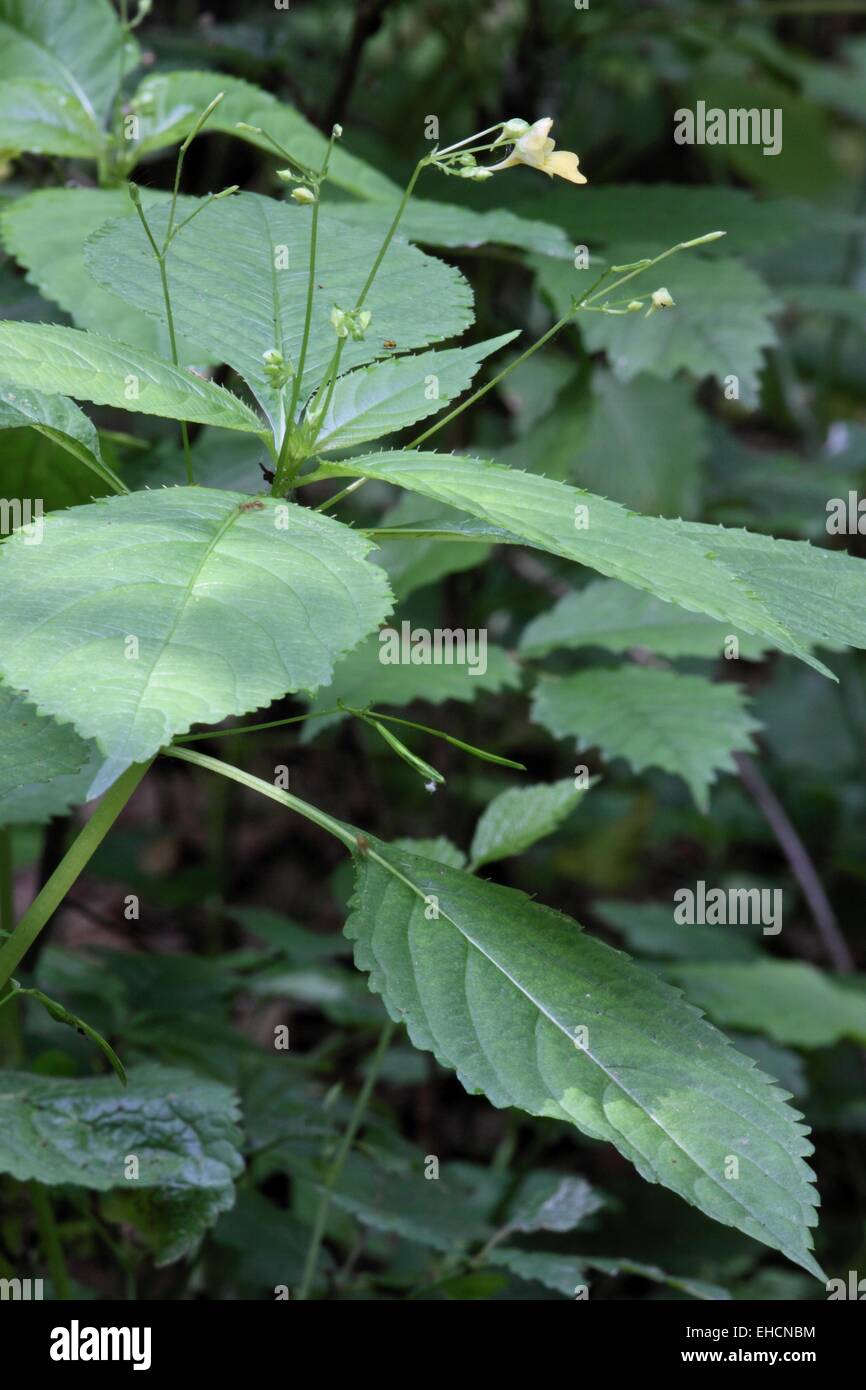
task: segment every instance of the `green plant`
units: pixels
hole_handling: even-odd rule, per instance
[[[240,766],[255,731],[353,720],[432,786],[444,782],[435,751],[446,740],[458,778],[473,760],[522,772],[518,759],[384,710],[440,688],[443,699],[471,676],[411,655],[389,668],[377,633],[406,598],[372,552],[394,544],[448,573],[461,547],[525,547],[605,577],[526,627],[520,668],[486,642],[476,673],[479,691],[533,681],[532,720],[550,733],[683,778],[703,812],[718,773],[733,770],[757,726],[741,686],[665,667],[660,657],[779,653],[836,680],[817,648],[865,647],[862,561],[799,540],[634,512],[598,493],[483,457],[436,451],[435,438],[577,320],[634,343],[726,286],[713,229],[641,255],[639,220],[626,239],[635,252],[600,268],[560,254],[544,268],[559,317],[467,397],[482,364],[517,335],[438,348],[472,328],[474,297],[463,273],[406,239],[420,179],[508,185],[504,169],[520,161],[579,182],[575,157],[548,151],[548,124],[507,120],[420,158],[403,192],[347,150],[339,124],[325,140],[294,112],[248,83],[197,72],[149,75],[123,104],[138,20],[92,0],[58,31],[3,0],[0,21],[14,38],[16,73],[0,95],[0,146],[93,162],[100,187],[42,188],[10,201],[3,214],[4,244],[75,323],[0,322],[0,425],[34,430],[69,455],[70,503],[15,529],[2,544],[0,808],[7,826],[40,822],[99,796],[100,802],[18,923],[4,900],[0,1006],[11,1021],[26,997],[101,1047],[118,1075],[85,1082],[13,1072],[4,1088],[0,1169],[25,1182],[75,1185],[65,1141],[43,1153],[32,1147],[40,1106],[56,1107],[71,1143],[87,1132],[88,1112],[126,1082],[123,1066],[94,1024],[13,975],[159,758],[257,792],[334,838],[350,855],[356,883],[345,935],[388,1015],[355,1106],[324,1168],[296,1159],[313,1206],[295,1296],[309,1297],[321,1279],[321,1243],[335,1210],[370,1211],[368,1164],[402,1179],[404,1156],[352,1149],[396,1025],[474,1093],[614,1145],[642,1176],[824,1279],[811,1248],[816,1199],[805,1127],[785,1092],[662,978],[523,893],[478,876],[483,866],[530,848],[594,793],[588,766],[541,786],[511,782],[480,819],[468,866],[453,846],[387,843]],[[86,1187],[108,1193],[103,1216],[139,1224],[164,1263],[188,1252],[232,1201],[240,1163],[235,1099],[216,1079],[180,1090],[190,1135],[207,1135],[217,1176],[190,1175],[190,1154],[156,1146],[140,1195],[131,1195],[121,1167],[136,1107],[162,1106],[173,1075],[142,1061],[130,1071],[129,1107],[89,1164]],[[570,1259],[504,1242],[515,1233],[566,1229],[513,1205],[494,1231],[464,1173],[455,1172],[451,1280],[494,1265],[568,1292],[602,1256]],[[198,199],[180,191],[186,152],[206,127],[239,136],[279,160],[284,199],[227,187]],[[179,422],[181,439],[136,466],[134,444],[100,431],[73,401]],[[651,661],[569,674],[537,670],[546,653],[579,644],[580,623],[594,624],[611,652],[650,646]],[[244,490],[215,485],[190,428],[212,442],[249,437]],[[345,509],[365,484],[425,499],[411,515],[361,517]],[[149,155],[179,146],[170,193],[129,180]],[[218,727],[290,696],[311,701],[309,711]],[[671,292],[657,281],[656,267],[683,252],[698,268]],[[587,1192],[571,1182],[564,1196],[572,1226],[587,1212]],[[49,210],[78,254],[56,263]],[[234,753],[227,761],[195,748],[223,737]],[[455,207],[437,214],[457,224],[481,216]],[[425,1213],[393,1219],[418,1235]],[[386,440],[411,426],[420,432],[396,448]],[[342,204],[331,189],[367,200]]]

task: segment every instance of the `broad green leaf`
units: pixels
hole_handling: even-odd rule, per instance
[[[268,152],[279,165],[285,163],[265,138],[254,131],[237,129],[240,122],[265,130],[297,160],[316,170],[322,166],[328,141],[296,111],[256,86],[222,73],[183,70],[146,77],[131,98],[131,110],[140,117],[141,139],[133,149],[139,158],[180,142],[191,130],[202,112],[220,92],[226,93],[223,100],[210,116],[202,132],[225,132]],[[393,182],[337,143],[329,165],[329,181],[359,197],[392,199],[401,192]]]
[[[28,548],[15,536],[0,549],[4,601],[0,615],[0,669],[13,687],[23,690],[41,711],[73,723],[80,735],[93,737],[118,768],[147,757],[194,723],[211,723],[267,705],[287,691],[311,691],[331,678],[335,662],[383,619],[390,605],[385,575],[365,559],[370,544],[336,521],[293,505],[207,489],[175,488],[116,497],[46,517],[42,545]]]
[[[105,141],[102,132],[75,97],[45,82],[29,79],[5,79],[0,82],[0,147],[17,153],[22,151],[73,158],[81,157],[95,160],[103,150]]]
[[[169,282],[176,329],[237,370],[249,384],[280,435],[289,392],[276,392],[269,383],[262,354],[276,348],[297,367],[305,318],[311,210],[246,192],[208,205],[176,236],[169,254]],[[396,342],[400,353],[461,333],[472,321],[472,293],[460,272],[404,243],[391,243],[364,305],[373,316],[365,340],[346,339],[341,361],[343,371],[389,354],[385,342]],[[329,318],[334,304],[348,310],[354,306],[381,245],[381,239],[346,226],[326,208],[320,213],[312,319],[301,400],[321,382],[338,341]],[[110,222],[88,240],[85,253],[89,269],[100,284],[122,295],[128,302],[162,320],[166,311],[157,263],[142,227],[135,228],[126,220]],[[157,241],[164,231],[168,209],[156,209],[148,216]],[[181,218],[200,205],[199,200],[186,199],[179,205]]]
[[[592,311],[578,313],[574,320],[590,352],[606,351],[613,374],[626,383],[643,372],[670,379],[683,369],[698,380],[711,376],[723,387],[728,377],[737,377],[740,400],[755,403],[765,351],[778,340],[771,317],[780,307],[767,285],[755,271],[738,260],[704,257],[688,251],[647,272],[629,283],[629,292],[645,296],[662,285],[669,289],[676,308],[659,311],[648,318],[642,313],[614,316]],[[541,286],[559,315],[568,311],[572,295],[580,292],[578,274],[565,261],[535,260]],[[635,242],[612,248],[610,258],[616,264],[631,263],[665,249]]]
[[[575,788],[574,779],[568,778],[554,783],[508,789],[488,804],[477,823],[470,851],[472,869],[496,860],[519,854],[535,842],[554,832],[583,799],[587,788]]]
[[[438,412],[469,386],[481,362],[518,336],[516,331],[464,348],[455,348],[400,357],[351,372],[339,378],[316,440],[316,452],[351,449],[361,443],[392,433]]]
[[[102,460],[97,432],[89,418],[68,398],[39,391],[18,389],[0,379],[0,430],[32,427],[53,442],[65,447],[105,484],[114,491],[123,491],[123,485],[108,465]],[[34,488],[29,495],[38,495]]]
[[[145,349],[167,360],[171,356],[167,327],[132,307],[116,294],[96,283],[84,264],[84,245],[88,237],[111,218],[137,218],[125,188],[48,188],[36,190],[12,202],[0,215],[0,229],[5,247],[27,271],[27,279],[47,298],[56,302],[71,316],[76,325]],[[179,336],[177,353],[182,364],[209,360],[204,349],[191,347]],[[139,191],[145,212],[164,204],[167,194],[146,188]]]
[[[493,539],[519,541],[593,568],[661,598],[753,634],[832,676],[806,646],[836,633],[836,641],[866,647],[866,568],[862,561],[797,542],[780,542],[746,532],[637,515],[608,500],[549,479],[470,458],[397,450],[325,465],[316,477],[363,476],[395,484],[481,518]],[[848,600],[843,611],[839,594]]]
[[[98,404],[177,419],[258,433],[263,432],[263,422],[233,393],[191,372],[161,360],[140,349],[132,348],[97,335],[55,325],[0,322],[0,353],[4,378],[19,388],[62,393]]]
[[[866,1045],[866,993],[863,976],[837,978],[801,961],[762,959],[748,964],[724,963],[675,965],[665,971],[680,985],[688,997],[720,1023],[766,1034],[777,1042],[803,1048],[828,1047],[845,1038]]]
[[[120,44],[124,43],[124,68],[129,69],[137,59],[137,45],[134,39],[124,37],[115,8],[106,0],[37,0],[0,0],[0,83],[23,78],[37,79],[74,98],[95,124],[105,123],[120,74]]]
[[[480,213],[464,207],[413,196],[399,224],[397,235],[402,239],[425,245],[452,249],[462,247],[475,248],[489,244],[510,246],[525,251],[560,258],[573,258],[574,250],[571,240],[560,227],[500,209]],[[340,216],[349,225],[385,235],[396,210],[396,202],[346,204],[340,210]]]
[[[593,911],[605,922],[621,933],[629,949],[637,954],[661,960],[712,961],[754,961],[762,954],[755,940],[740,929],[708,924],[687,925],[674,921],[675,904],[673,900],[667,903],[604,900],[593,904]]]
[[[533,694],[532,718],[558,737],[576,736],[578,751],[598,746],[608,758],[624,758],[637,773],[651,766],[684,777],[700,810],[708,812],[710,788],[718,771],[736,771],[732,752],[750,748],[749,735],[760,725],[748,714],[742,689],[734,684],[716,684],[696,676],[636,666],[613,669],[594,669],[563,677],[542,677]]]
[[[354,941],[356,966],[370,973],[370,988],[382,995],[391,1017],[405,1023],[413,1043],[455,1071],[467,1091],[484,1093],[495,1107],[510,1106],[572,1123],[591,1137],[613,1143],[646,1180],[661,1182],[711,1217],[765,1242],[820,1278],[822,1273],[810,1253],[815,1197],[804,1156],[811,1151],[797,1113],[788,1108],[781,1093],[667,984],[600,942],[587,937],[576,923],[518,893],[372,841],[357,859],[357,889],[345,934]],[[739,1180],[730,1182],[724,1175],[731,1156],[739,1158]]]
[[[319,691],[311,705],[311,712],[330,709],[340,702],[355,708],[373,706],[400,707],[417,700],[439,705],[450,698],[471,703],[477,695],[518,687],[520,682],[519,670],[502,648],[488,643],[482,658],[480,648],[474,652],[474,664],[412,664],[409,659],[399,663],[383,660],[388,654],[388,642],[383,642],[381,633],[372,637],[340,662],[330,683]],[[336,714],[310,720],[305,727],[304,740],[309,741],[325,728],[338,722],[342,716]],[[402,632],[402,624],[382,630],[385,634]],[[411,641],[404,648],[411,656]]]
[[[737,639],[739,656],[758,660],[767,645],[759,639],[746,634],[731,633],[729,628],[698,613],[694,613],[613,580],[590,581],[582,590],[564,595],[550,610],[531,621],[524,630],[519,645],[523,657],[538,658],[560,648],[573,649],[593,647],[620,653],[639,647],[665,657],[691,656],[717,659],[724,655],[726,640],[733,636]]]
[[[535,1251],[514,1247],[500,1247],[491,1251],[485,1263],[505,1268],[522,1279],[542,1284],[572,1299],[587,1284],[586,1275],[588,1270],[607,1275],[635,1275],[683,1292],[696,1299],[713,1301],[730,1299],[731,1295],[726,1289],[706,1282],[668,1274],[657,1267],[629,1260]]]
[[[41,715],[18,693],[0,684],[0,725],[3,735],[0,745],[0,825],[41,823],[85,800],[88,788],[102,759],[94,745],[81,739],[69,725],[61,725]]]
[[[76,1079],[50,1077],[6,1071],[0,1101],[0,1170],[21,1181],[84,1187],[98,1192],[125,1189],[123,1201],[113,1209],[118,1219],[144,1222],[153,1233],[161,1264],[188,1253],[222,1212],[234,1205],[234,1180],[242,1169],[236,1096],[225,1085],[179,1070],[144,1064],[129,1071],[129,1086],[123,1090],[115,1077]],[[128,1156],[138,1158],[139,1175],[135,1193],[129,1195]]]

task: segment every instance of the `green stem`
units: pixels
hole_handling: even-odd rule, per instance
[[[401,198],[395,214],[379,249],[352,312],[356,315],[361,309],[403,216],[421,171],[432,162],[432,157],[428,155],[418,161]],[[324,379],[318,388],[307,411],[318,412],[320,418],[319,431],[325,419],[335,388],[346,338],[339,338]],[[276,495],[283,484],[282,469],[285,448],[281,449],[272,490]],[[309,442],[307,457],[312,452],[318,432]],[[295,473],[305,460],[298,459],[295,466]]]
[[[172,745],[161,749],[163,754],[222,775],[295,811],[337,838],[353,853],[358,849],[356,835],[345,825],[316,808],[267,782],[232,765],[188,748]]]
[[[179,359],[170,294],[168,283],[165,255],[161,253],[158,258],[159,270],[163,293],[172,360],[175,366],[179,366]],[[187,478],[188,485],[194,484],[194,476],[187,425],[187,421],[181,420],[180,425]]]
[[[366,1076],[334,1160],[326,1176],[309,1242],[302,1281],[296,1297],[300,1301],[307,1301],[314,1278],[317,1260],[329,1213],[332,1195],[342,1173],[344,1165],[364,1116],[383,1060],[397,1025],[389,1018],[384,1024],[374,1053],[368,1067]]]
[[[53,1283],[56,1300],[68,1301],[70,1297],[71,1288],[61,1241],[50,1197],[44,1187],[40,1183],[32,1182],[29,1186],[30,1195],[35,1214],[45,1261]]]
[[[148,770],[150,763],[132,765],[109,789],[46,884],[27,910],[10,938],[6,939],[0,951],[0,990],[4,986],[69,890],[80,875]]]
[[[10,827],[4,827],[0,832],[0,928],[4,932],[3,941],[9,939],[14,929],[13,869],[12,848],[12,832]],[[0,1015],[0,1058],[14,1066],[19,1063],[23,1054],[20,1009],[15,999],[18,989],[13,989],[0,1000],[0,1011],[8,1002],[12,1006]]]
[[[247,726],[239,726],[229,729],[207,731],[195,734],[180,736],[175,741],[175,746],[210,739],[263,731],[344,712],[343,706],[336,706],[331,709],[320,711],[308,712],[304,714]]]

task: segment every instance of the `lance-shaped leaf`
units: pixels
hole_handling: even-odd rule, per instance
[[[72,723],[81,735],[94,738],[119,770],[129,762],[144,760],[193,723],[211,723],[267,705],[287,691],[311,691],[330,679],[336,660],[378,625],[391,606],[385,574],[365,559],[370,543],[332,519],[293,505],[214,490],[175,488],[116,497],[45,517],[43,543],[29,548],[15,535],[0,550],[3,602],[0,618],[0,671],[43,712]]]
[[[234,368],[250,385],[278,434],[281,430],[289,389],[278,394],[270,385],[262,355],[275,348],[297,368],[305,319],[312,210],[247,193],[210,203],[177,235],[168,254],[168,274],[176,330]],[[472,293],[461,273],[405,243],[391,243],[364,303],[373,318],[364,340],[345,339],[341,365],[343,371],[389,354],[384,342],[395,342],[400,353],[461,333],[472,321]],[[325,208],[320,212],[311,327],[301,401],[323,378],[338,342],[329,316],[335,304],[348,311],[354,307],[383,240],[346,226]],[[97,282],[163,321],[165,308],[158,267],[142,226],[135,228],[126,220],[105,225],[86,243],[85,258]],[[158,242],[164,233],[168,209],[154,209],[148,217]],[[182,200],[179,219],[200,207],[200,200]]]
[[[83,801],[102,758],[93,744],[80,738],[69,725],[61,725],[42,715],[18,693],[0,685],[0,820],[0,825],[41,823]]]
[[[408,451],[390,451],[325,465],[316,477],[363,476],[393,483],[474,515],[493,528],[491,538],[523,542],[593,568],[689,610],[704,613],[739,630],[747,631],[832,677],[832,673],[810,653],[807,644],[833,641],[866,648],[866,564],[861,560],[799,542],[780,541],[742,531],[642,516],[603,498],[547,478],[468,458]]]
[[[467,1091],[484,1094],[498,1107],[510,1105],[570,1123],[591,1137],[613,1143],[646,1180],[660,1182],[713,1218],[755,1237],[822,1279],[822,1273],[811,1253],[816,1197],[805,1155],[811,1152],[799,1114],[785,1105],[785,1096],[670,986],[619,952],[587,936],[575,922],[521,894],[371,840],[357,858],[357,888],[346,933],[355,944],[355,959],[393,1018],[405,1022],[415,1046],[434,1052],[441,1064],[453,1068]]]
[[[676,964],[666,971],[691,999],[721,1024],[765,1033],[776,1041],[801,1048],[828,1047],[846,1037],[866,1046],[866,979],[862,974],[843,977],[831,976],[802,961],[763,958],[746,964],[724,962]]]
[[[208,119],[202,133],[224,132],[270,153],[276,162],[285,163],[260,131],[265,130],[297,160],[316,171],[322,166],[328,142],[300,113],[258,87],[222,73],[182,70],[146,77],[131,98],[131,107],[140,120],[140,139],[134,149],[139,158],[179,142],[191,131],[201,113],[220,92],[225,95]],[[346,150],[344,141],[335,145],[330,160],[328,177],[330,182],[362,198],[399,199],[400,190],[390,179]]]
[[[44,82],[30,79],[14,79],[0,81],[0,140],[4,149],[70,157],[97,158],[104,147],[104,135],[76,98]]]
[[[598,647],[619,654],[639,646],[661,656],[672,657],[690,656],[717,659],[721,657],[730,638],[736,637],[739,656],[757,660],[766,648],[762,641],[748,634],[731,633],[726,625],[611,580],[596,580],[578,591],[564,595],[552,608],[531,621],[523,631],[519,646],[524,657],[541,657],[558,648]]]
[[[436,413],[469,386],[481,362],[518,336],[517,330],[469,347],[450,349],[400,357],[349,373],[339,378],[316,440],[317,453],[344,450],[394,432]]]
[[[102,460],[97,432],[91,421],[74,402],[63,396],[32,390],[21,390],[0,379],[0,430],[31,427],[47,438],[65,448],[114,491],[123,491],[123,485],[108,465]]]
[[[733,684],[715,684],[700,677],[636,666],[613,669],[594,669],[563,677],[543,677],[534,691],[532,717],[557,737],[575,736],[579,751],[598,746],[609,758],[624,758],[636,772],[652,766],[685,778],[700,810],[708,811],[709,791],[718,770],[736,771],[732,751],[750,749],[749,734],[761,726],[748,714],[742,689]]]
[[[0,321],[0,358],[5,379],[20,388],[62,393],[98,404],[182,420],[259,433],[263,432],[263,423],[249,407],[224,388],[142,351],[90,333],[61,326]]]
[[[11,79],[36,79],[73,98],[95,125],[105,122],[118,81],[122,43],[124,68],[128,70],[136,61],[138,46],[134,39],[124,34],[116,11],[109,0],[77,0],[73,6],[65,0],[0,0],[0,77],[3,85]]]

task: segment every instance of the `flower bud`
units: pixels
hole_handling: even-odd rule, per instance
[[[332,134],[334,139],[341,139],[343,132],[343,128],[341,124],[335,123],[332,128]]]
[[[652,304],[655,309],[661,309],[675,307],[675,302],[666,287],[661,287],[651,294]]]
[[[505,123],[498,141],[507,142],[513,141],[518,139],[526,133],[530,128],[529,123],[521,118],[512,118]]]
[[[315,193],[305,186],[297,186],[292,190],[291,195],[292,199],[300,204],[309,205],[313,204],[317,201]]]

